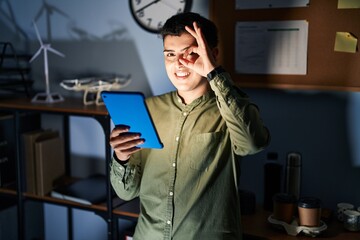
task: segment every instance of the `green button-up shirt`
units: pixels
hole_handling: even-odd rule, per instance
[[[127,165],[120,164],[113,158],[110,175],[112,186],[120,198],[127,200],[139,197],[141,210],[134,236],[135,240],[232,240],[238,240],[242,238],[240,207],[237,187],[236,166],[239,156],[256,153],[266,146],[269,140],[269,135],[259,116],[257,107],[249,102],[248,97],[234,86],[228,73],[221,73],[210,82],[212,90],[206,94],[187,105],[183,104],[176,91],[147,99],[147,105],[164,146],[164,149],[144,149],[132,155]]]

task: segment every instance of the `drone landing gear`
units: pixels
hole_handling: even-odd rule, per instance
[[[61,102],[65,100],[63,98],[60,94],[56,93],[39,93],[35,95],[31,102],[36,103],[52,103]]]
[[[86,89],[83,96],[83,101],[84,105],[88,105],[96,103],[94,104],[98,105],[104,105],[104,103],[101,97],[101,91],[99,90],[90,90]],[[106,88],[103,90],[110,90],[110,88]]]

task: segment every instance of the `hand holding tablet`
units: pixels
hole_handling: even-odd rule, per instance
[[[109,91],[103,91],[101,95],[106,107],[115,126],[122,125],[129,126],[129,132],[141,134],[141,138],[145,140],[145,142],[137,147],[144,148],[153,148],[160,149],[164,147],[160,140],[157,132],[148,110],[145,102],[145,98],[143,94],[139,92]]]

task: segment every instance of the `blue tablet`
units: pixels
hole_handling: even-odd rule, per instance
[[[144,95],[140,92],[111,91],[103,91],[101,94],[104,103],[113,122],[115,126],[120,125],[125,125],[130,127],[129,132],[137,133],[141,133],[141,138],[145,139],[144,143],[137,146],[143,148],[154,148],[159,149],[163,148],[163,144],[161,142],[150,114],[147,108]]]

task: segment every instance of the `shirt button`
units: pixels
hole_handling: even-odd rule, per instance
[[[170,225],[171,223],[170,219],[169,221],[168,219],[167,224]]]
[[[183,112],[183,116],[187,116],[188,113],[187,112]]]
[[[176,137],[176,141],[179,141],[179,137]]]
[[[226,102],[230,105],[231,104],[231,100],[229,100]]]
[[[169,192],[169,195],[172,196],[173,196],[173,192]]]
[[[176,163],[173,163],[172,166],[175,167],[176,167]]]

